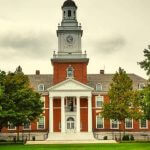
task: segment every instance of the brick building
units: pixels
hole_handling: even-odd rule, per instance
[[[42,74],[37,69],[35,75],[28,75],[31,85],[34,89],[42,94],[41,100],[44,102],[44,108],[43,117],[36,121],[32,123],[26,124],[22,127],[20,129],[24,136],[31,140],[91,140],[95,138],[103,139],[107,135],[109,139],[113,139],[119,135],[119,130],[123,130],[123,125],[128,133],[139,135],[135,138],[142,138],[142,135],[146,133],[147,135],[150,131],[150,122],[146,120],[141,120],[137,121],[128,118],[125,120],[125,124],[115,121],[111,120],[107,120],[101,117],[101,112],[102,106],[104,101],[109,101],[108,92],[109,86],[112,80],[113,74],[105,74],[104,70],[100,70],[100,74],[87,74],[87,68],[89,61],[86,52],[82,53],[81,40],[83,33],[83,31],[80,24],[78,24],[76,13],[77,11],[77,7],[74,1],[70,0],[66,0],[62,7],[62,12],[63,16],[62,20],[61,25],[58,26],[57,34],[58,40],[58,52],[56,53],[54,52],[51,62],[53,66],[53,74],[46,75]],[[140,89],[146,84],[146,80],[139,76],[134,74],[128,74],[132,80],[134,89]],[[7,130],[5,127],[2,131],[3,137],[9,135],[10,139],[11,138],[16,135],[16,129],[11,123]]]

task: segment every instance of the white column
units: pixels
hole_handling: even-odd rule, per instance
[[[88,132],[92,132],[92,101],[91,97],[88,97]]]
[[[80,97],[77,97],[77,125],[76,123],[77,127],[76,128],[77,132],[80,132]]]
[[[49,106],[50,104],[49,109],[49,129],[50,133],[53,133],[53,97],[49,97],[49,102],[50,100]]]
[[[61,132],[65,132],[65,107],[64,103],[65,99],[64,97],[61,97]]]

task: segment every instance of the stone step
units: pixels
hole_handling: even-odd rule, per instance
[[[107,144],[111,143],[115,144],[118,143],[114,140],[89,140],[87,141],[81,140],[77,141],[27,141],[26,145],[27,143],[27,145],[32,144]]]
[[[78,141],[83,140],[81,141],[85,140],[83,141],[95,140],[93,134],[94,133],[88,133],[84,132],[86,133],[82,132],[84,133],[49,133],[47,141]]]

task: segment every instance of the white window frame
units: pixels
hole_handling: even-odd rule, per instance
[[[8,122],[8,130],[16,130],[16,125],[15,127],[14,125],[15,128],[13,129],[11,129],[9,128],[10,122]]]
[[[101,117],[101,115],[97,115],[96,118],[96,129],[104,129],[104,118],[102,118],[103,122],[103,128],[98,128],[97,124],[98,122],[98,117]]]
[[[38,85],[38,90],[39,92],[43,92],[45,89],[45,85],[41,83],[41,84]],[[40,86],[42,86],[42,90],[41,91]]]
[[[74,78],[74,70],[72,66],[70,66],[66,69],[67,77],[67,78]],[[72,76],[70,77],[68,75],[68,71],[71,67],[72,71]]]
[[[102,101],[103,104],[104,102],[104,96],[99,96],[101,95],[97,96],[96,97],[96,102],[95,100],[96,104],[96,108],[102,108],[102,106],[98,107],[100,106],[97,106],[97,101],[101,101],[97,99],[100,97],[101,97]]]
[[[125,129],[133,129],[133,125],[134,127],[133,123],[133,119],[127,118],[125,120]],[[131,128],[127,127],[126,126],[126,120],[128,119],[132,120],[132,127]]]
[[[102,91],[103,89],[103,87],[101,83],[97,83],[99,84],[96,84],[96,91]],[[100,86],[100,89],[98,89],[98,86]]]
[[[31,130],[31,122],[28,129],[26,127],[25,129],[23,124],[23,131],[24,130]]]
[[[143,88],[140,88],[142,87],[140,86],[145,87],[145,83],[139,83],[138,85],[138,89],[141,90],[143,90]]]
[[[141,120],[140,118],[139,123],[140,129],[148,129],[148,120],[146,120],[146,127],[141,127]]]
[[[41,116],[44,118],[44,128],[40,129],[42,128],[39,128],[39,120],[37,123],[37,129],[40,130],[45,130],[45,116]],[[40,118],[39,117],[39,119],[40,119]]]
[[[119,129],[119,121],[117,119],[117,128],[113,128],[112,125],[113,121],[114,120],[110,119],[110,123],[111,127],[109,128],[114,129]]]

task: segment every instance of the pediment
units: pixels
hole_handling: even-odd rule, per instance
[[[93,88],[86,85],[76,80],[72,79],[68,79],[64,81],[53,86],[48,89],[48,91],[92,91],[93,89]]]

